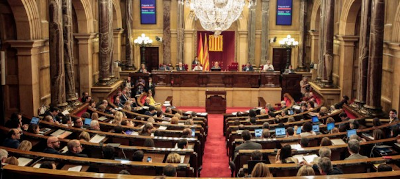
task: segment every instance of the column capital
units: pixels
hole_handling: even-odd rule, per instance
[[[10,44],[12,48],[16,48],[18,52],[17,53],[18,56],[29,56],[40,53],[39,52],[39,50],[35,50],[35,52],[33,49],[45,46],[46,42],[48,42],[49,41],[41,40],[9,40],[5,42]]]
[[[311,36],[319,36],[319,31],[317,30],[310,30],[308,31]]]
[[[91,40],[95,38],[96,34],[97,33],[82,34],[84,33],[74,33],[73,36],[74,34],[74,39],[75,37],[78,41],[78,44],[88,44],[90,41]]]
[[[125,30],[121,28],[119,29],[114,29],[113,31],[114,35],[118,35],[123,33],[124,31]]]
[[[352,36],[346,35],[348,36],[344,35],[336,35],[336,37],[339,41],[348,42],[355,42],[359,40],[359,36]]]
[[[386,45],[391,49],[395,50],[396,51],[400,51],[400,43],[390,42],[384,42],[385,46]]]

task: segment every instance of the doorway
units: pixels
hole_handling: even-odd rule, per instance
[[[288,57],[289,59],[289,64],[291,64],[291,51],[289,54],[289,58],[288,56],[287,49],[285,48],[273,48],[273,62],[274,70],[277,71],[281,71],[279,72],[283,73],[286,67],[287,59]]]
[[[149,71],[156,70],[159,68],[159,47],[146,47],[144,57],[145,55],[145,60],[147,68]]]

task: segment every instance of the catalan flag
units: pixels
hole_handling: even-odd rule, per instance
[[[209,71],[209,53],[207,39],[207,33],[205,36],[204,50],[203,61],[202,66],[203,64],[203,70],[205,71]]]

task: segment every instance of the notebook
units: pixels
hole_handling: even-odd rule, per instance
[[[32,118],[30,123],[33,124],[38,124],[39,120],[39,118],[38,117],[34,117]]]
[[[97,134],[92,138],[91,139],[89,142],[94,143],[100,143],[105,137],[106,136],[102,136]]]

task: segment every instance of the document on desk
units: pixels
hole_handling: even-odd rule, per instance
[[[52,133],[51,136],[53,136],[57,137],[63,133],[65,132],[65,130],[59,129],[58,130]]]
[[[68,151],[68,147],[66,146],[62,148],[60,152],[64,154],[65,153]]]
[[[319,157],[315,154],[311,154],[313,155],[307,155],[302,157],[308,162],[306,163],[310,163],[313,162],[314,158]]]
[[[102,136],[97,134],[88,142],[95,143],[100,143],[105,137],[106,136]]]
[[[58,136],[56,137],[61,138],[63,139],[67,137],[71,134],[73,133],[70,131],[65,131],[65,132]]]
[[[335,145],[346,145],[346,143],[341,139],[331,139],[332,144]]]
[[[99,121],[103,121],[108,119],[104,116],[102,116],[98,118]]]
[[[162,130],[166,130],[168,128],[165,126],[161,126],[157,129]]]
[[[180,163],[184,163],[185,156],[183,155],[181,155],[180,158]]]
[[[25,166],[33,160],[33,159],[21,157],[19,157],[18,160],[18,166]]]
[[[70,171],[80,172],[82,168],[82,166],[74,166],[76,167],[72,167],[67,170]]]
[[[293,158],[296,158],[298,161],[299,164],[301,162],[305,160],[304,159],[303,157],[305,156],[301,155],[294,155]]]
[[[304,150],[300,144],[294,144],[290,145],[292,149],[297,150]]]
[[[42,163],[37,163],[32,167],[35,168],[40,168],[41,164]]]

